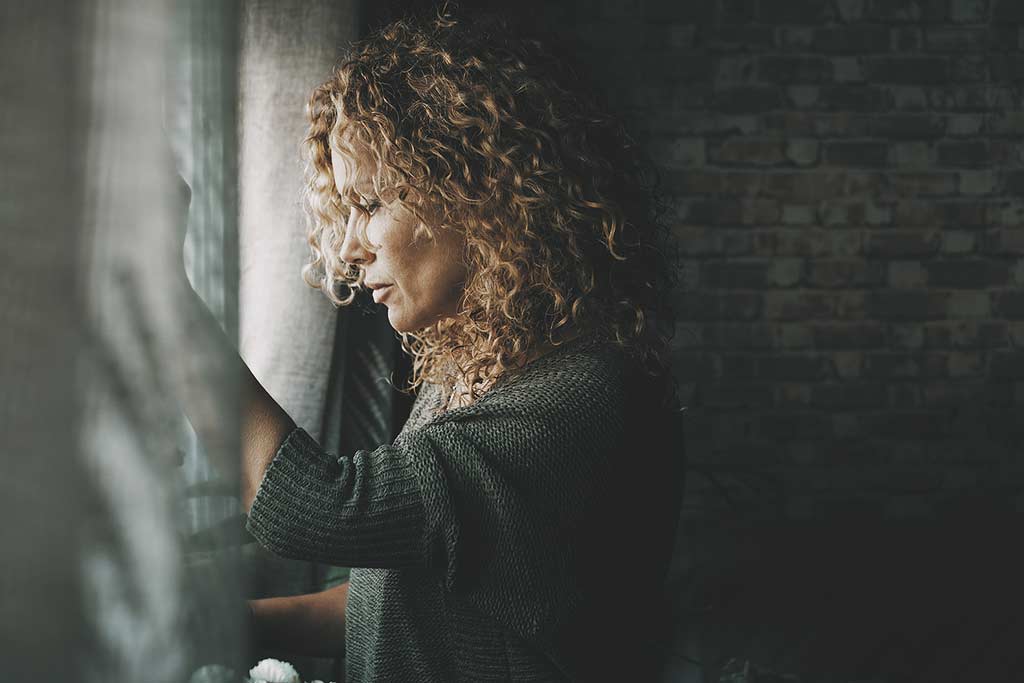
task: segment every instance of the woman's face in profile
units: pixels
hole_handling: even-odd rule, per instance
[[[464,240],[461,234],[451,229],[434,229],[434,240],[422,231],[416,231],[420,223],[416,216],[397,200],[385,205],[374,191],[372,179],[375,168],[373,162],[365,157],[353,159],[352,168],[354,177],[350,185],[356,193],[340,253],[341,259],[350,264],[359,265],[365,273],[364,282],[373,292],[374,301],[387,306],[389,322],[397,332],[412,332],[423,328],[441,319],[455,314],[465,284],[466,270],[463,260]],[[341,194],[348,183],[347,172],[340,153],[332,149],[332,165],[336,190]],[[358,230],[363,230],[372,249],[364,248],[356,236]]]

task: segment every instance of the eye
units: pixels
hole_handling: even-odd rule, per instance
[[[372,200],[368,201],[360,197],[361,202],[352,201],[351,204],[360,211],[371,217],[376,211],[376,210],[382,206],[381,202],[377,200]]]

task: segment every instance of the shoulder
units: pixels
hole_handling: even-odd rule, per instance
[[[449,412],[453,416],[482,413],[503,412],[526,416],[539,411],[549,415],[570,412],[583,415],[615,407],[620,402],[625,385],[627,360],[623,351],[607,341],[593,337],[584,337],[567,342],[533,361],[523,368],[502,378],[473,404]]]
[[[578,459],[590,460],[619,443],[628,430],[628,399],[626,391],[627,362],[621,349],[602,341],[588,340],[578,343],[574,340],[533,361],[519,372],[501,379],[474,403],[425,418],[404,432],[400,438],[406,446],[452,455],[468,452],[491,453],[499,460],[514,453],[518,462],[525,466],[535,458],[544,463],[557,453],[560,461],[567,464]]]

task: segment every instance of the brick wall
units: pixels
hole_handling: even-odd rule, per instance
[[[1001,513],[1024,508],[1024,219],[1024,0],[624,0],[539,2],[468,2],[526,15],[555,36],[626,117],[661,169],[683,264],[675,368],[685,399],[690,472],[685,519],[670,580],[679,627],[676,665],[702,664],[706,681],[727,657],[742,655],[785,671],[826,671],[895,672],[894,680],[949,680],[952,672],[1010,661],[1020,637],[1001,640],[1012,650],[983,653],[975,642],[996,642],[988,626],[1014,621],[997,610],[1019,605],[1021,560],[1004,551],[1018,519]],[[971,515],[934,521],[933,513],[970,509],[997,513],[979,525]],[[434,3],[402,1],[393,12]]]
[[[1022,479],[1007,478],[1005,468],[1021,457],[1024,418],[1024,0],[670,0],[577,2],[463,2],[527,15],[546,32],[558,36],[650,150],[662,171],[682,258],[681,319],[674,362],[687,404],[688,451],[695,468],[687,501],[693,515],[717,515],[729,508],[798,518],[863,504],[890,514],[914,514],[976,496],[1016,507]],[[431,3],[404,1],[372,15],[373,22]]]
[[[718,514],[728,498],[739,508],[788,517],[816,516],[830,510],[867,507],[897,515],[930,511],[977,496],[1015,507],[1022,479],[1007,478],[1005,469],[1024,454],[1024,3],[1018,0],[720,0],[700,3],[606,2],[589,14],[563,9],[587,61],[607,76],[608,95],[624,110],[663,171],[684,263],[675,370],[688,401],[688,449],[695,466],[689,501],[693,514]]]

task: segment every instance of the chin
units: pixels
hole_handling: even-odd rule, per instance
[[[413,319],[403,315],[400,309],[388,307],[388,317],[389,323],[394,330],[399,333],[407,333],[422,330],[446,317],[445,315],[423,316]]]
[[[399,333],[403,333],[412,332],[426,326],[424,325],[417,325],[415,321],[411,321],[398,310],[388,307],[388,317],[389,323],[394,330]]]

